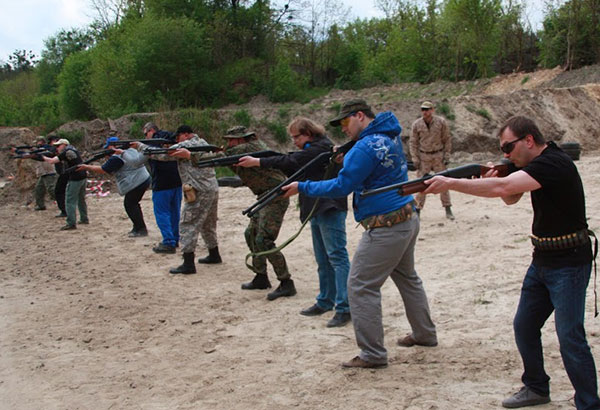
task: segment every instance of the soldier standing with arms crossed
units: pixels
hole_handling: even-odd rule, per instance
[[[430,172],[440,172],[446,169],[448,164],[451,150],[451,139],[449,129],[445,120],[441,117],[434,115],[435,109],[433,103],[426,101],[421,104],[422,117],[416,120],[412,125],[411,136],[409,140],[410,150],[413,163],[417,170],[417,176],[420,178]],[[446,211],[446,217],[451,220],[455,219],[451,209],[451,204],[450,195],[448,191],[440,193],[440,199]],[[416,201],[417,213],[424,208],[426,196],[421,192],[416,195]]]

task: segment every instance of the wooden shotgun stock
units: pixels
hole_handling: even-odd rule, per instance
[[[429,186],[424,182],[438,175],[452,178],[477,178],[481,177],[491,170],[498,171],[498,176],[501,177],[507,176],[509,171],[509,164],[500,164],[490,167],[477,164],[466,165],[446,170],[433,175],[426,175],[421,178],[362,192],[360,197],[365,197],[379,194],[385,192],[395,190],[399,195],[404,196],[424,191]]]

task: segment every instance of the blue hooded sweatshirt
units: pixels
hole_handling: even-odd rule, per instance
[[[390,112],[384,112],[377,115],[373,121],[361,132],[355,145],[344,157],[343,167],[336,178],[323,181],[309,181],[299,182],[298,187],[299,192],[307,196],[332,198],[343,197],[354,191],[353,202],[354,217],[357,222],[374,215],[382,215],[399,209],[413,200],[412,195],[400,196],[394,190],[363,198],[359,194],[364,190],[374,189],[408,180],[406,159],[403,151],[400,134],[402,129],[396,117]]]

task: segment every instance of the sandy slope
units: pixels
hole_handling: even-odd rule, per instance
[[[155,255],[150,249],[160,236],[153,220],[150,193],[142,200],[151,237],[135,239],[125,237],[130,227],[118,196],[89,200],[91,224],[70,232],[61,232],[53,210],[38,212],[14,205],[0,207],[0,373],[0,409],[421,409],[498,409],[500,400],[520,385],[521,364],[513,340],[511,324],[531,248],[528,238],[532,216],[528,196],[511,208],[496,200],[479,199],[452,193],[457,221],[447,222],[437,197],[430,197],[424,210],[417,252],[417,269],[425,282],[441,344],[436,348],[398,348],[394,341],[409,331],[400,297],[390,280],[384,287],[384,320],[390,367],[382,370],[341,370],[339,363],[357,354],[352,327],[332,330],[324,327],[329,317],[303,318],[297,312],[313,303],[318,288],[309,232],[305,232],[285,252],[299,293],[296,297],[268,302],[263,291],[242,291],[239,284],[253,276],[243,265],[246,248],[242,237],[247,220],[239,211],[254,200],[247,189],[221,189],[219,231],[224,264],[200,268],[199,274],[186,277],[168,275],[167,269],[180,263],[180,255]],[[539,409],[572,409],[572,390],[562,366],[552,323],[548,323],[544,338],[548,371],[552,377],[552,403]],[[599,156],[584,156],[578,164],[584,180],[590,226],[600,232]],[[600,319],[593,319],[593,291],[589,287],[586,320],[590,343],[599,361]],[[296,209],[289,209],[281,238],[286,238],[299,226]],[[349,252],[354,253],[361,231],[348,216]]]

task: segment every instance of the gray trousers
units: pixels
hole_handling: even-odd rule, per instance
[[[437,341],[436,330],[431,318],[427,299],[422,282],[414,268],[414,249],[419,229],[418,215],[414,214],[410,220],[388,227],[377,228],[365,231],[362,236],[352,261],[348,282],[348,292],[350,308],[357,343],[361,351],[359,355],[361,359],[373,363],[387,363],[387,352],[384,346],[384,334],[382,321],[381,288],[389,275],[398,289],[403,300],[407,318],[410,324],[414,339],[424,343],[433,343]]]

